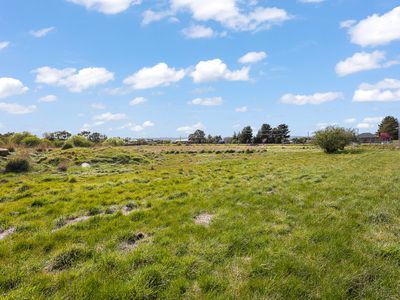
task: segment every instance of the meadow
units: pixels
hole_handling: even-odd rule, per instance
[[[338,154],[328,155],[311,146],[228,146],[162,146],[78,148],[27,153],[33,161],[33,169],[26,174],[0,173],[0,294],[2,299],[297,299],[400,299],[400,151],[394,147],[375,146],[351,148]],[[6,158],[0,158],[0,170],[4,169]]]

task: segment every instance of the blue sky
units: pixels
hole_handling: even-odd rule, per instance
[[[400,115],[400,2],[393,0],[258,0],[160,0],[154,1],[140,0],[10,0],[0,2],[0,132],[28,130],[36,134],[63,129],[76,133],[83,129],[102,132],[110,136],[153,137],[175,137],[184,136],[198,128],[212,134],[229,135],[248,124],[257,129],[263,122],[273,125],[288,123],[293,135],[305,135],[330,124],[356,128],[362,132],[375,131],[378,121],[386,115]]]

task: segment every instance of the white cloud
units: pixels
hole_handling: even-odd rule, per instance
[[[241,70],[233,71],[229,70],[226,64],[219,59],[213,59],[215,60],[201,61],[195,66],[195,70],[191,74],[192,79],[196,83],[200,83],[220,80],[237,81],[245,81],[249,80],[249,68],[244,66]]]
[[[198,98],[194,99],[189,103],[193,105],[210,106],[218,106],[223,104],[223,100],[222,97],[214,97],[212,98]]]
[[[349,32],[351,39],[353,43],[364,47],[369,46],[374,46],[385,45],[390,43],[396,40],[400,40],[400,5],[387,13],[380,16],[380,15],[375,14],[365,19],[350,27]]]
[[[114,74],[110,72],[104,68],[84,68],[78,71],[73,68],[68,68],[60,70],[58,69],[52,68],[45,66],[32,71],[37,74],[36,76],[36,82],[49,85],[62,86],[67,87],[71,92],[78,93],[90,88],[100,85],[104,84],[114,79]]]
[[[102,113],[104,114],[94,116],[94,120],[107,122],[110,121],[117,121],[126,119],[128,117],[124,114],[120,113],[115,114],[108,112],[106,113]]]
[[[356,122],[358,120],[355,118],[347,118],[349,119],[345,119],[344,122],[344,123],[351,124]]]
[[[187,133],[185,134],[190,134],[196,131],[197,130],[205,130],[205,126],[200,122],[190,126],[185,126],[177,128],[177,131],[180,132]]]
[[[192,39],[211,38],[215,36],[216,36],[216,34],[212,28],[203,26],[201,25],[195,25],[190,27],[189,27],[182,30],[182,33],[187,37]]]
[[[87,9],[95,10],[105,14],[117,14],[122,12],[126,10],[132,5],[137,5],[141,3],[141,0],[67,0],[70,2],[83,6]]]
[[[148,89],[161,86],[168,86],[173,83],[177,82],[181,80],[185,77],[185,70],[181,69],[177,70],[174,68],[169,68],[167,64],[163,63],[161,63],[149,68],[143,68],[136,73],[128,77],[124,81],[124,83],[131,86],[135,89]]]
[[[41,38],[44,37],[57,28],[54,27],[49,27],[41,29],[34,31],[35,30],[30,31],[30,33],[33,37],[37,38]]]
[[[81,131],[88,131],[96,127],[98,127],[103,125],[107,122],[103,121],[96,121],[98,122],[90,123],[92,124],[86,123],[82,126]]]
[[[98,110],[103,110],[107,107],[102,103],[92,103],[91,106],[93,109]]]
[[[329,92],[325,93],[316,93],[312,95],[301,95],[287,94],[281,97],[280,101],[285,104],[304,105],[308,104],[317,105],[324,103],[329,102],[343,98],[343,94],[338,92]]]
[[[246,106],[241,106],[243,107],[239,107],[235,109],[236,112],[243,113],[248,112],[248,107]]]
[[[378,124],[383,120],[383,117],[365,117],[362,122],[357,124],[356,128],[357,127],[359,129],[368,129],[377,128]]]
[[[143,124],[139,125],[131,123],[126,124],[118,129],[128,129],[135,132],[140,132],[146,129],[147,128],[153,127],[156,125],[151,121],[145,121]]]
[[[142,97],[137,97],[135,98],[129,102],[130,107],[131,106],[134,106],[142,104],[148,101],[146,98]]]
[[[350,74],[368,70],[378,69],[382,68],[386,68],[399,63],[400,62],[394,61],[386,61],[386,56],[385,52],[381,51],[375,51],[370,53],[364,52],[355,53],[353,56],[348,58],[343,61],[340,61],[336,66],[336,73],[340,76],[346,76]]]
[[[0,111],[2,111],[11,114],[26,114],[33,113],[38,108],[34,105],[32,105],[24,106],[19,104],[13,103],[8,103],[0,102]]]
[[[340,28],[350,28],[356,23],[358,22],[355,20],[344,20],[346,21],[342,21],[340,24]]]
[[[240,63],[245,64],[251,64],[259,62],[267,58],[267,53],[265,52],[250,52],[240,58],[239,61]]]
[[[41,102],[45,102],[48,103],[57,101],[57,96],[53,95],[48,95],[43,97],[42,97],[37,101]]]
[[[371,84],[363,83],[359,87],[355,92],[353,97],[353,101],[358,102],[391,102],[400,101],[400,80],[387,78],[375,84]]]
[[[24,86],[22,82],[19,80],[13,78],[3,77],[1,78],[0,79],[0,99],[22,94],[28,91],[28,87]]]
[[[0,43],[0,51],[8,47],[9,47],[10,43],[11,42],[5,41],[1,42]]]
[[[241,31],[250,31],[268,29],[276,24],[280,24],[292,18],[284,9],[273,7],[270,8],[255,6],[256,2],[252,1],[247,2],[238,0],[220,0],[216,1],[212,0],[170,0],[171,5],[169,9],[160,12],[148,11],[144,12],[144,18],[143,23],[148,24],[153,21],[157,21],[176,14],[180,12],[189,12],[194,20],[203,22],[208,21],[214,21],[219,23],[223,26],[232,30]]]

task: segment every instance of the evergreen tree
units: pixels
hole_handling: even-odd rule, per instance
[[[397,140],[399,139],[399,123],[398,119],[397,119],[392,116],[389,116],[385,117],[379,126],[378,133],[381,137],[382,134],[389,134],[392,140]]]

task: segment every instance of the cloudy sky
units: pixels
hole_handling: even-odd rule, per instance
[[[103,132],[111,136],[156,137],[168,136],[173,137],[184,136],[198,128],[205,129],[207,133],[228,135],[248,124],[256,128],[266,122],[273,125],[288,123],[294,135],[305,135],[330,124],[359,128],[361,132],[374,131],[381,118],[387,114],[400,116],[400,2],[396,0],[116,0],[5,0],[0,2],[0,132],[28,130],[35,133],[65,129],[75,133],[83,129]]]

